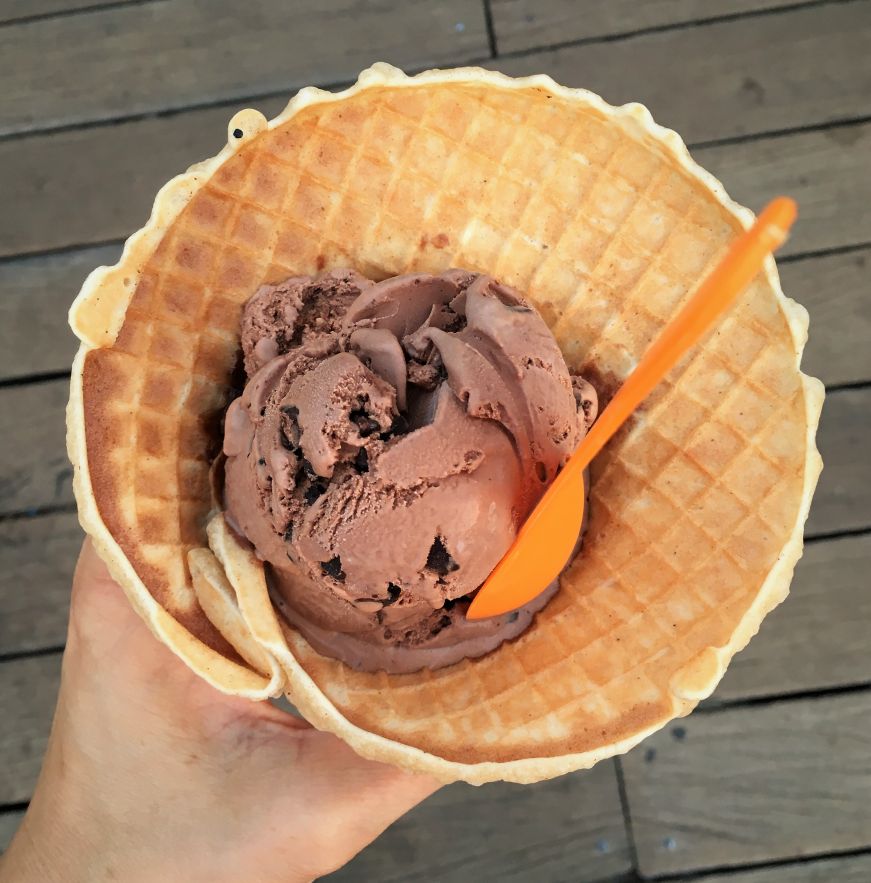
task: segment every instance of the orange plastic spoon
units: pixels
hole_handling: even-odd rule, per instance
[[[467,613],[469,619],[492,617],[515,609],[531,601],[559,575],[573,552],[581,528],[584,508],[583,471],[648,394],[698,341],[759,272],[767,256],[783,243],[797,213],[796,203],[788,197],[778,197],[765,208],[752,227],[737,238],[719,264],[704,280],[696,292],[663,330],[598,419],[523,525],[513,544],[474,598]]]

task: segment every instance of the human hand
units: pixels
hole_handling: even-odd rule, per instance
[[[69,630],[57,708],[43,767],[30,808],[0,867],[0,882],[105,881],[308,881],[342,866],[400,816],[439,787],[437,781],[360,758],[339,739],[267,704],[223,695],[205,683],[152,636],[86,540],[74,577]]]

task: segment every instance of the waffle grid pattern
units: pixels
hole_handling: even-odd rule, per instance
[[[662,552],[655,548],[650,553],[655,560],[657,573],[669,573],[671,578],[656,595],[644,597],[644,583],[639,591],[621,575],[620,566],[628,564],[628,560],[620,560],[615,564],[609,564],[607,557],[591,552],[592,559],[607,576],[601,585],[612,588],[597,609],[609,611],[608,622],[599,623],[601,630],[594,640],[607,648],[612,660],[611,669],[622,676],[631,675],[668,651],[675,669],[680,665],[674,662],[674,623],[665,624],[663,620],[696,620],[695,639],[685,640],[686,653],[692,654],[711,644],[711,624],[707,619],[713,619],[719,639],[716,645],[726,645],[736,622],[736,613],[740,616],[753,600],[764,575],[763,571],[747,573],[732,594],[711,603],[690,589],[679,605],[671,606],[682,608],[664,612],[661,621],[652,605],[675,585],[680,577],[679,573],[666,559]],[[463,721],[474,728],[486,722],[469,720],[470,707],[486,700],[487,706],[482,713],[492,717],[494,706],[509,705],[514,697],[505,696],[514,690],[524,694],[518,699],[531,713],[557,714],[563,711],[571,714],[574,708],[589,706],[595,694],[600,714],[604,714],[606,723],[618,714],[619,704],[615,703],[606,710],[601,691],[610,683],[601,674],[609,669],[604,660],[591,656],[590,643],[579,645],[577,631],[572,631],[561,643],[559,656],[564,665],[573,665],[572,677],[555,679],[563,682],[569,680],[576,686],[570,698],[565,698],[562,705],[555,707],[553,692],[538,685],[539,681],[550,677],[540,666],[541,655],[521,652],[526,639],[522,639],[511,647],[504,648],[498,663],[500,670],[498,680],[502,685],[497,691],[467,691],[467,702],[461,702],[453,689],[431,691],[434,695],[430,713],[416,712],[416,722],[423,731],[440,726],[449,731],[453,726],[461,730]],[[630,362],[638,357],[653,334],[675,307],[678,299],[687,293],[687,286],[669,286],[665,289],[678,296],[661,306],[659,314],[654,314],[641,298],[627,297],[627,290],[638,289],[646,275],[662,271],[660,258],[668,252],[668,243],[681,234],[689,234],[697,244],[701,233],[709,234],[709,228],[687,217],[678,217],[672,225],[661,224],[663,231],[653,251],[646,249],[630,235],[622,239],[622,246],[631,253],[642,256],[643,269],[635,281],[625,281],[621,294],[626,304],[620,313],[614,314],[615,297],[610,299],[611,317],[603,328],[593,328],[592,335],[603,341],[621,349]],[[662,539],[667,547],[670,536],[678,540],[681,532],[690,532],[694,541],[682,544],[689,558],[678,563],[684,567],[684,579],[693,573],[693,564],[698,571],[719,551],[728,549],[730,535],[712,536],[714,525],[708,525],[706,530],[698,531],[690,518],[683,515]],[[671,481],[683,487],[698,488],[697,496],[710,484],[710,494],[717,493],[717,478],[696,459],[678,474],[671,476],[667,470],[679,457],[685,458],[677,444],[671,444],[671,455],[659,465],[666,488]],[[645,616],[644,624],[646,631],[654,623],[659,640],[648,643],[640,657],[633,658],[615,646],[619,643],[631,647],[633,643],[613,634],[613,630],[626,623],[628,633],[637,628],[640,616]],[[626,545],[638,549],[649,545],[651,537],[641,535],[630,519],[621,519],[619,510],[610,509],[606,492],[594,493],[595,504],[613,520],[621,520],[620,530],[626,531]],[[645,204],[660,179],[668,177],[668,171],[658,170],[658,174],[650,175],[643,191],[633,204],[625,206],[626,212],[620,223],[624,225],[630,224],[633,210],[649,217],[653,207]],[[685,259],[681,268],[664,271],[670,282],[677,278],[696,278],[708,263],[715,259],[726,240],[724,235],[721,241],[713,240],[707,254],[696,266],[688,267]],[[760,409],[769,411],[768,421],[774,423],[783,419],[779,411],[781,403],[775,396],[768,395],[757,385],[749,383],[750,390],[761,398]],[[630,498],[653,510],[661,509],[644,496],[646,476],[637,469],[630,473],[628,466],[624,476],[624,484],[634,479],[638,489]],[[714,419],[714,409],[692,394],[690,385],[685,383],[684,393],[699,412],[694,428]],[[345,695],[353,697],[358,676],[348,677],[341,667],[335,666],[330,678],[344,679],[343,689],[335,691],[334,696]],[[507,666],[505,656],[514,653],[524,676],[516,679],[514,688],[504,680],[504,671]],[[666,702],[668,690],[648,679],[647,684],[639,692],[650,700]],[[655,487],[652,492],[660,494],[674,512],[679,513],[682,505],[693,504],[692,496],[684,500],[675,499],[674,491],[664,493]],[[718,428],[730,442],[735,457],[745,441],[719,421]],[[628,342],[610,340],[628,327],[638,327],[640,323],[645,331]],[[599,172],[597,181],[586,190],[592,194],[615,162],[616,151]],[[590,271],[590,278],[595,278],[598,267],[607,262],[608,250],[611,242],[599,253]],[[755,518],[745,505],[744,527],[758,527]],[[729,564],[734,569],[747,570],[745,563],[734,555],[729,555]],[[561,642],[559,622],[548,632],[548,640]],[[728,371],[728,364],[722,356],[717,355],[715,369]],[[718,227],[726,236],[735,228],[721,219]],[[739,334],[753,322],[752,316],[746,323],[733,328],[733,334]],[[729,609],[730,617],[718,612],[722,604],[733,605],[739,609]],[[593,664],[594,674],[584,669],[583,659],[585,655]],[[616,242],[621,242],[620,226],[610,232]],[[780,467],[763,456],[761,462],[770,464],[777,476]],[[552,253],[559,254],[561,244],[566,235],[564,231]],[[443,677],[438,673],[424,677],[439,683]],[[708,549],[699,562],[696,550],[700,547]],[[582,217],[588,214],[588,207],[582,204],[578,215]],[[531,701],[530,691],[539,693],[540,702]],[[758,327],[751,332],[751,339],[758,340],[760,336]],[[501,231],[503,243],[512,241],[506,231]],[[409,709],[395,706],[398,715],[407,714]],[[442,693],[451,696],[449,702],[438,701]],[[391,698],[397,694],[396,685],[390,683]],[[663,216],[661,205],[652,210],[659,217]],[[613,615],[622,606],[626,612],[622,617]],[[589,568],[591,561],[583,557],[581,566]],[[382,687],[388,687],[389,679],[381,675]],[[783,402],[786,408],[795,407],[796,401]],[[595,549],[592,524],[590,548]],[[782,522],[776,529],[782,535],[784,526]],[[571,586],[573,581],[571,573],[565,582]],[[486,659],[475,666],[481,669],[486,663]],[[499,268],[501,255],[496,257],[495,264]],[[746,458],[752,462],[755,458],[755,452]],[[717,463],[717,467],[728,466],[728,462]],[[530,290],[534,292],[536,287],[534,278]],[[347,704],[360,705],[351,698]],[[734,385],[735,376],[730,373],[729,378]],[[758,296],[761,292],[754,290],[751,296]],[[547,187],[546,181],[539,185],[543,189]],[[538,271],[544,274],[546,264]],[[596,607],[587,612],[595,614]],[[585,693],[582,685],[589,685]],[[627,314],[631,315],[631,321],[626,320]],[[562,330],[558,324],[557,335]],[[648,631],[644,637],[651,638]],[[615,598],[617,590],[621,596]],[[572,327],[579,328],[579,322]]]
[[[434,88],[370,89],[340,102],[316,105],[239,148],[192,198],[145,267],[110,358],[126,381],[125,405],[102,403],[115,421],[133,420],[120,445],[88,454],[119,464],[115,494],[123,502],[125,551],[158,601],[182,621],[196,603],[185,562],[188,550],[204,543],[203,523],[208,511],[209,422],[222,410],[236,354],[240,305],[263,283],[346,263],[376,277],[459,265],[494,273],[529,294],[553,328],[570,364],[625,377],[655,333],[738,229],[738,221],[657,143],[633,139],[598,110],[537,89],[501,90],[466,84]],[[487,657],[443,670],[399,677],[359,674],[318,655],[290,630],[287,637],[297,659],[340,712],[361,728],[455,761],[474,762],[585,751],[617,741],[681,710],[672,692],[672,677],[703,648],[726,646],[794,528],[805,484],[807,416],[790,327],[768,281],[760,279],[699,355],[682,365],[595,465],[588,538],[559,595],[524,636]]]

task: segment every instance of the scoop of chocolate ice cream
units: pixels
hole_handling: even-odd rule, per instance
[[[375,284],[350,270],[336,270],[317,278],[301,277],[261,289],[244,308],[241,337],[247,381],[243,394],[229,406],[225,423],[225,505],[230,521],[264,559],[276,605],[317,649],[358,669],[403,672],[442,666],[485,653],[522,632],[556,589],[556,584],[521,610],[488,620],[466,621],[469,600],[513,541],[518,528],[596,417],[596,395],[589,383],[571,376],[554,338],[537,312],[515,291],[488,277],[461,270],[395,277]]]

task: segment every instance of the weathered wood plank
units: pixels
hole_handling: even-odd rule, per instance
[[[225,140],[227,121],[243,103],[128,123],[0,142],[0,190],[17,211],[0,213],[0,257],[124,238],[146,221],[157,189],[167,180],[194,162],[218,152]],[[771,194],[788,192],[798,199],[803,215],[783,253],[799,253],[871,241],[871,215],[865,210],[871,199],[871,124],[838,126],[825,130],[696,149],[697,160],[721,178],[734,198],[758,209]],[[269,116],[278,113],[285,100],[275,98],[255,104]],[[681,104],[683,92],[672,97],[675,108]]]
[[[68,369],[77,344],[67,325],[66,318],[69,305],[87,273],[96,266],[114,262],[120,253],[120,246],[108,246],[0,262],[0,380]],[[866,345],[871,336],[871,299],[868,294],[871,248],[857,252],[809,258],[781,264],[781,277],[784,291],[805,306],[810,312],[810,336],[803,362],[803,369],[828,385],[855,383],[871,380],[871,349]]]
[[[651,876],[871,846],[871,767],[867,747],[867,724],[871,710],[871,690],[859,693],[696,714],[652,736],[622,761],[640,874]]]
[[[871,878],[871,855],[865,854],[782,864],[772,867],[752,869],[693,877],[693,883],[867,883]]]
[[[0,263],[0,379],[17,378],[68,369],[79,344],[66,322],[68,309],[88,273],[97,265],[114,263],[120,255],[121,246],[106,246]]]
[[[15,809],[10,811],[0,811],[0,853],[4,852],[8,847],[24,816],[24,810],[19,809]]]
[[[0,438],[4,439],[0,451],[0,514],[17,513],[73,501],[71,484],[72,472],[65,450],[64,412],[70,383],[65,379],[52,381],[0,389]]]
[[[18,512],[71,502],[71,468],[66,460],[64,434],[64,410],[68,393],[68,382],[60,380],[0,389],[0,436],[5,440],[0,455],[0,513]],[[821,477],[807,527],[808,536],[867,527],[871,510],[871,462],[865,446],[871,412],[871,388],[838,390],[828,396],[819,435],[819,445],[827,465]]]
[[[818,445],[825,464],[806,526],[806,535],[811,536],[845,530],[865,528],[871,526],[871,457],[868,452],[868,439],[871,432],[871,388],[839,390],[828,395],[824,406],[818,438]]]
[[[809,337],[802,363],[804,372],[819,378],[828,386],[871,380],[871,295],[871,248],[853,252],[806,259],[780,264],[781,281],[785,293],[807,307],[810,318]]]
[[[27,652],[63,645],[66,635],[71,579],[83,535],[74,512],[17,519],[0,522],[0,557],[4,561],[0,573],[0,654]]]
[[[333,881],[378,881],[382,883],[429,883],[463,883],[470,880],[528,881],[536,880],[581,882],[609,879],[629,870],[630,862],[614,767],[607,761],[592,770],[529,786],[496,783],[476,788],[462,784],[448,786],[401,819],[346,867],[326,879]]]
[[[9,26],[0,31],[0,134],[114,118],[302,86],[311,83],[332,83],[351,79],[375,58],[419,68],[456,63],[489,55],[482,5],[478,0],[449,0],[439,3],[374,4],[357,0],[307,0],[290,4],[280,0],[249,0],[245,4],[215,0],[168,0],[162,3],[139,4]]]
[[[868,649],[871,632],[871,592],[867,591],[871,568],[871,534],[809,543],[797,568],[789,598],[765,620],[758,635],[732,662],[711,701],[742,699],[871,682],[871,654]]]
[[[866,590],[867,575],[871,568],[871,535],[810,543],[798,568],[788,601],[765,620],[759,637],[736,657],[711,701],[727,701],[871,682],[871,657],[865,652],[871,627],[871,597]],[[0,523],[0,548],[5,566],[0,582],[0,653],[26,652],[61,645],[65,639],[70,580],[82,537],[74,512]]]
[[[504,53],[603,37],[611,37],[640,30],[703,21],[724,16],[794,5],[790,0],[722,0],[714,5],[708,0],[650,0],[640,3],[635,0],[609,0],[605,2],[579,3],[575,0],[491,0],[492,16],[498,51]]]
[[[798,567],[789,600],[764,621],[760,636],[735,658],[711,701],[726,701],[818,689],[871,681],[871,658],[865,651],[871,627],[871,597],[865,588],[871,564],[871,536],[858,536],[810,543]],[[70,579],[81,540],[81,532],[74,512],[0,523],[0,546],[5,566],[0,582],[0,653],[25,652],[63,644],[65,637]]]
[[[651,33],[626,40],[548,50],[513,59],[499,58],[489,64],[512,74],[550,73],[559,83],[590,88],[612,103],[639,101],[648,106],[658,123],[674,128],[690,143],[810,125],[869,114],[871,106],[871,66],[859,64],[871,37],[871,6],[863,1],[843,4],[815,6],[777,14],[713,23],[692,28]],[[611,9],[611,2],[595,5]],[[721,4],[707,4],[713,11]],[[639,10],[649,5],[637,3]]]
[[[761,636],[736,657],[713,699],[730,700],[822,688],[871,680],[871,658],[864,651],[871,626],[871,598],[865,590],[866,576],[871,566],[871,537],[863,536],[811,543],[798,567],[790,599],[764,622]],[[7,565],[0,580],[0,653],[18,652],[60,645],[64,640],[70,576],[81,538],[75,514],[69,513],[10,521],[0,525],[0,547]],[[819,500],[826,506],[825,486],[821,488]],[[831,396],[836,408],[843,392]],[[814,640],[806,639],[812,627]]]
[[[251,102],[240,103],[112,126],[60,132],[51,135],[0,141],[0,188],[17,212],[0,214],[0,253],[8,255],[124,238],[147,221],[156,192],[165,182],[195,162],[217,153],[227,141],[226,126],[234,113]],[[286,103],[284,97],[252,104],[272,118]]]
[[[123,3],[144,2],[142,0],[88,0],[0,0],[0,23],[4,23],[46,15],[74,12],[80,10],[93,8],[105,5],[119,5]]]
[[[0,708],[5,709],[0,719],[0,805],[26,801],[30,799],[39,771],[46,745],[60,681],[61,653],[10,661],[0,664]]]
[[[787,193],[796,197],[800,207],[800,217],[790,238],[781,251],[782,256],[871,242],[871,214],[865,209],[871,200],[871,124],[841,126],[788,136],[767,138],[743,143],[699,148],[693,152],[698,162],[722,180],[729,194],[736,200],[758,211],[767,200],[778,194]]]

